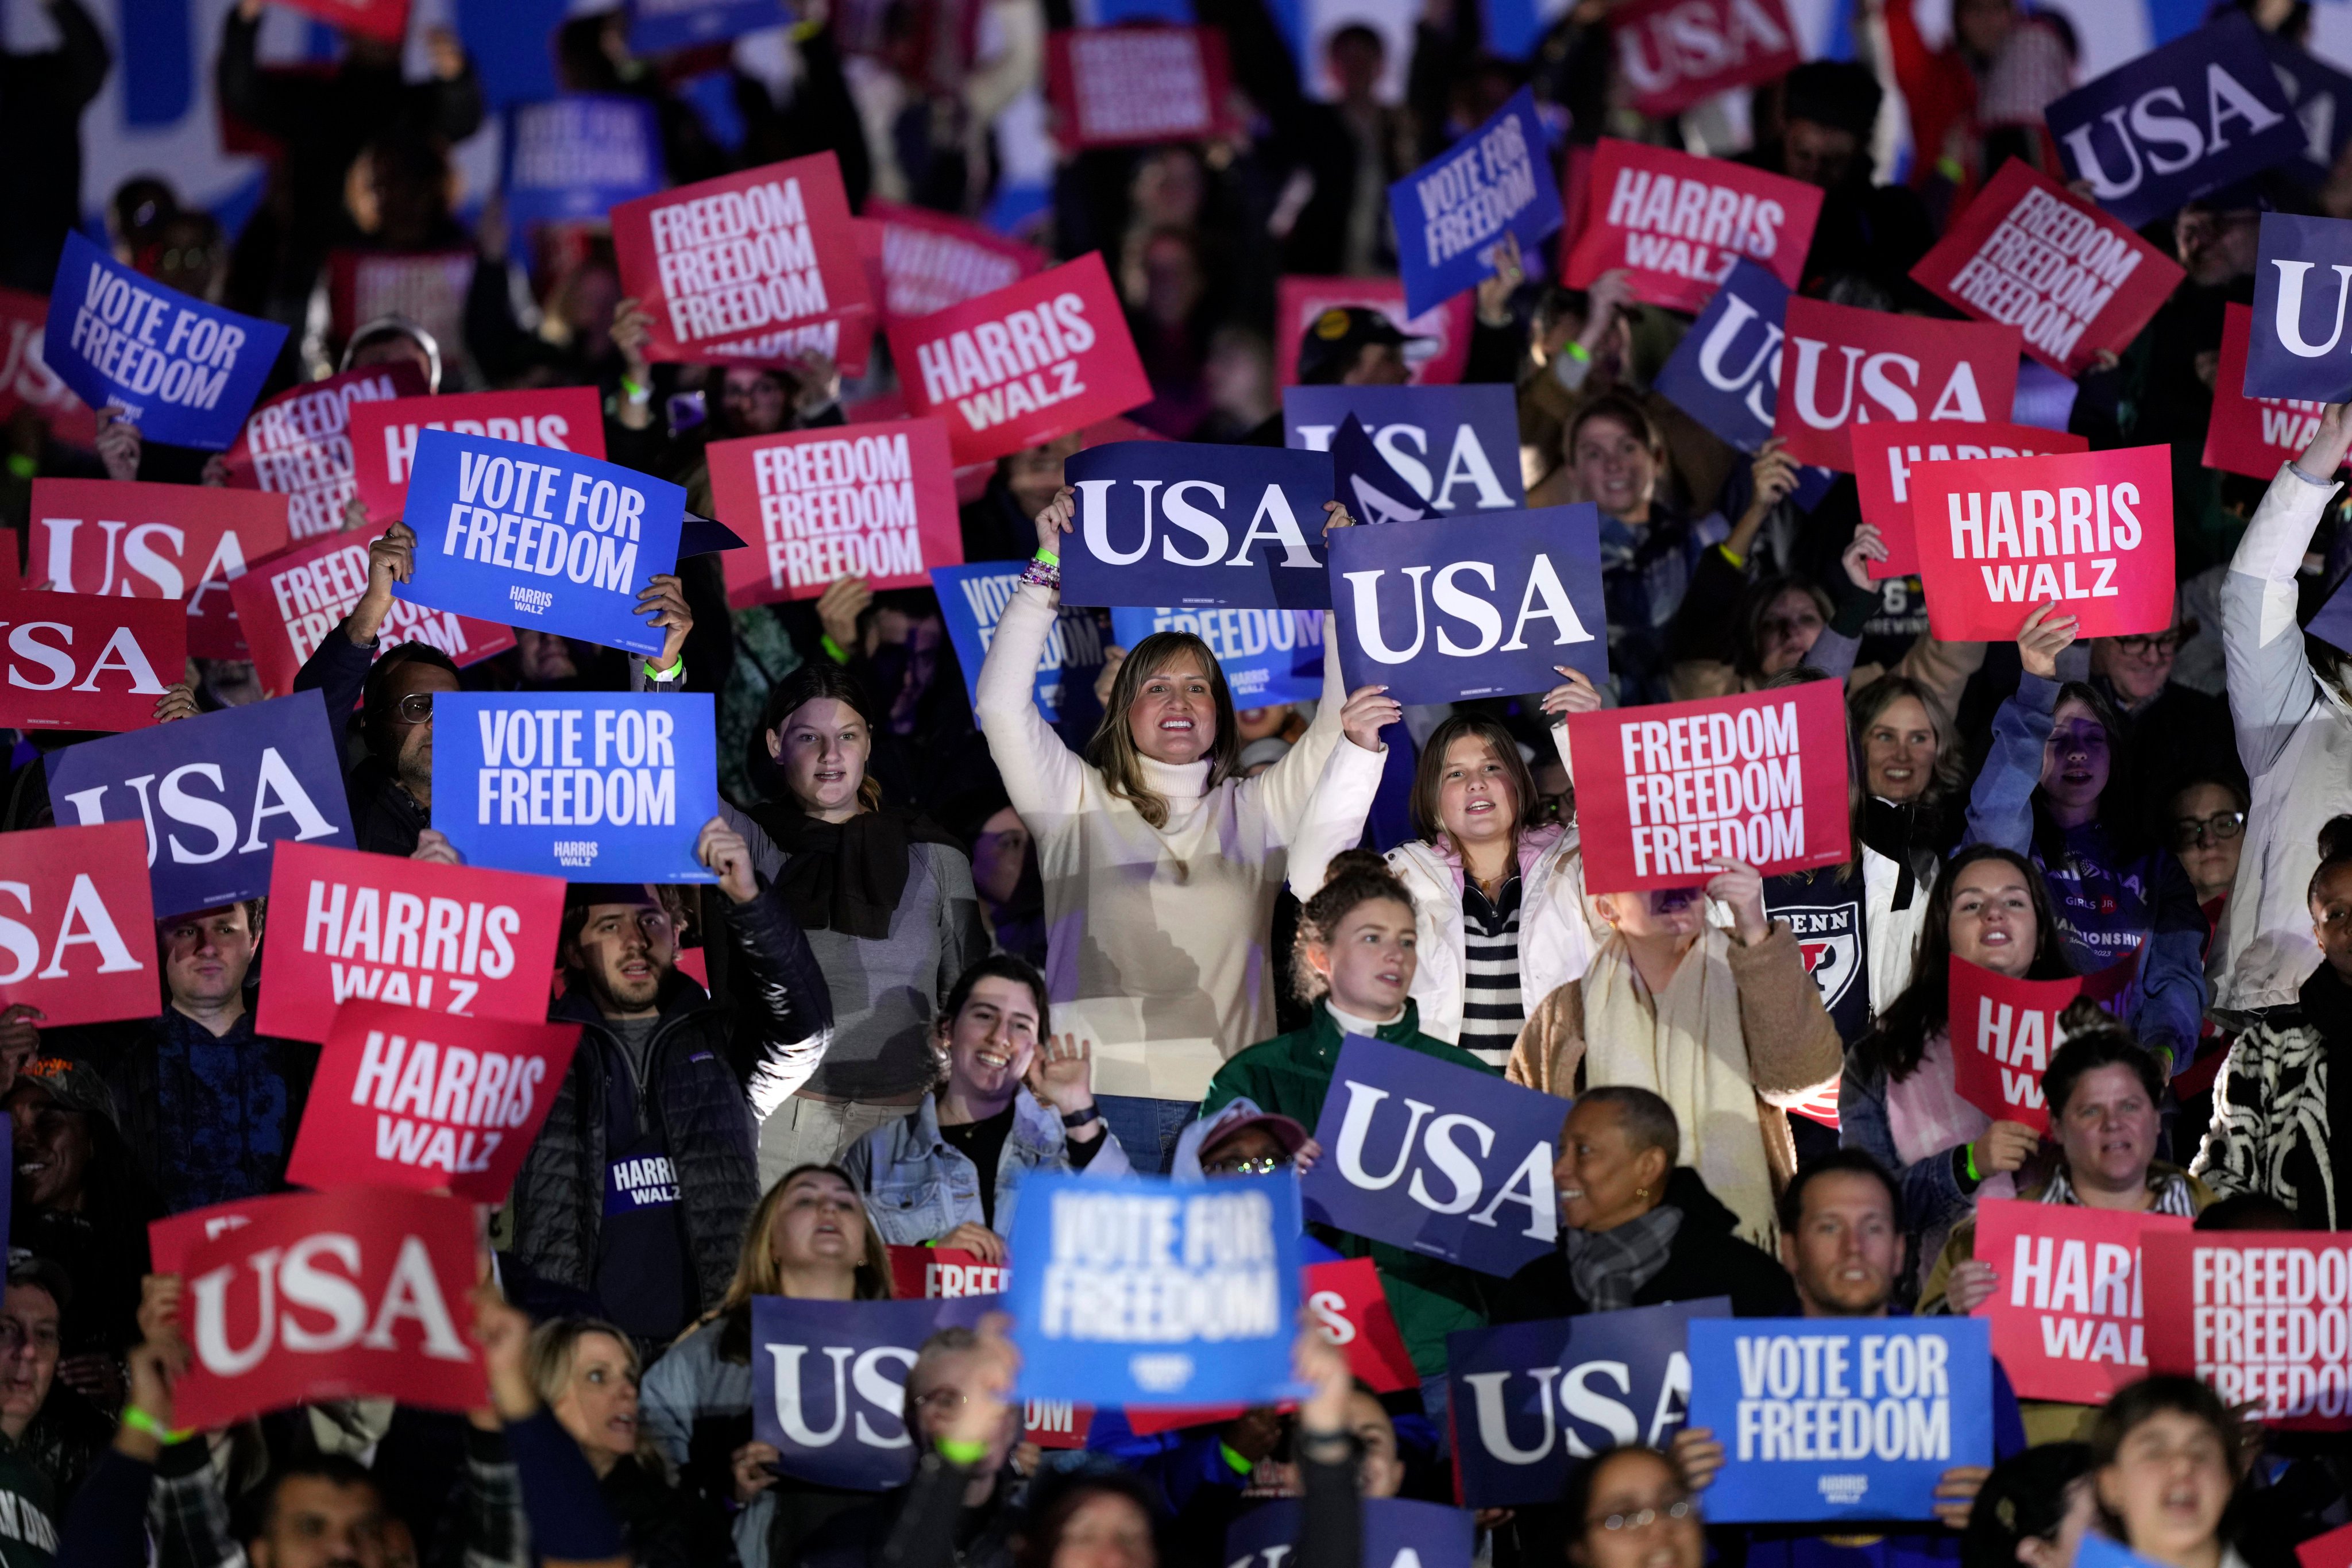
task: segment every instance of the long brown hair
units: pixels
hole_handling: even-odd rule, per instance
[[[1919,681],[1899,674],[1886,674],[1852,693],[1848,700],[1849,722],[1857,751],[1857,767],[1863,788],[1867,791],[1866,756],[1869,728],[1886,709],[1906,696],[1920,703],[1937,742],[1937,754],[1928,783],[1916,803],[1916,808],[1932,820],[1947,802],[1959,798],[1966,777],[1964,752],[1942,707]]]
[[[803,664],[770,689],[759,723],[748,741],[750,776],[773,785],[777,798],[799,805],[785,782],[782,760],[767,749],[770,735],[781,736],[794,711],[814,700],[831,699],[851,709],[866,727],[868,752],[862,771],[857,799],[863,811],[879,811],[883,801],[882,786],[871,771],[875,740],[883,729],[866,689],[855,675],[825,659]]]
[[[1206,642],[1188,631],[1164,631],[1147,636],[1120,663],[1101,721],[1085,750],[1085,760],[1101,773],[1111,795],[1132,803],[1138,813],[1155,828],[1166,826],[1168,802],[1145,784],[1141,753],[1134,743],[1128,715],[1145,681],[1187,658],[1196,663],[1210,683],[1215,709],[1216,732],[1207,757],[1211,764],[1207,785],[1212,789],[1234,774],[1240,747],[1236,712],[1223,669]]]
[[[1480,712],[1456,712],[1441,722],[1422,751],[1410,798],[1410,814],[1414,828],[1423,838],[1435,843],[1444,835],[1439,805],[1447,753],[1454,741],[1467,737],[1485,741],[1503,768],[1505,780],[1512,795],[1513,846],[1528,824],[1528,813],[1538,795],[1533,777],[1511,732],[1496,719]]]
[[[863,1257],[854,1270],[854,1300],[890,1300],[895,1296],[887,1248],[865,1205],[865,1197],[846,1173],[836,1164],[810,1163],[789,1169],[761,1198],[746,1226],[734,1274],[720,1302],[699,1321],[726,1320],[719,1352],[723,1360],[748,1362],[750,1346],[750,1305],[754,1295],[782,1295],[782,1270],[770,1242],[776,1213],[793,1182],[815,1172],[837,1177],[858,1196],[866,1239]]]

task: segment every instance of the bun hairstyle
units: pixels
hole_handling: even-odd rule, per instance
[[[2307,885],[2306,904],[2316,905],[2323,882],[2332,872],[2352,861],[2352,813],[2333,817],[2319,829],[2315,839],[2319,860]]]
[[[2043,1076],[2044,1100],[2053,1126],[2063,1117],[2075,1087],[2085,1075],[2100,1068],[2118,1065],[2129,1068],[2137,1077],[2152,1105],[2160,1103],[2165,1083],[2155,1058],[2138,1043],[2131,1027],[2088,996],[2077,996],[2060,1015],[2056,1026],[2063,1042],[2053,1052]]]
[[[1310,1005],[1327,993],[1329,984],[1306,959],[1309,944],[1328,947],[1339,924],[1360,904],[1380,900],[1394,900],[1411,910],[1414,908],[1411,893],[1376,851],[1352,848],[1332,858],[1323,888],[1304,903],[1294,944],[1294,989],[1298,999]]]

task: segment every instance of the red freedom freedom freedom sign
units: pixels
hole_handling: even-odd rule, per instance
[[[442,1190],[482,1204],[502,1204],[571,1062],[581,1026],[464,1016],[355,1000],[337,1009],[320,1056],[287,1172],[288,1183],[324,1190],[347,1187]]]
[[[272,697],[288,695],[301,667],[355,605],[367,587],[369,542],[387,526],[380,521],[373,535],[358,532],[329,536],[277,555],[236,580],[230,591],[263,692]],[[447,654],[463,668],[516,646],[513,628],[395,598],[378,636],[378,655],[406,641],[422,641]]]
[[[1919,571],[1908,480],[1916,465],[1924,462],[1976,461],[1987,458],[2087,451],[2087,437],[2033,426],[2001,423],[1968,426],[1948,423],[1873,423],[1853,426],[1850,432],[1861,518],[1880,529],[1887,549],[1887,560],[1868,563],[1873,580],[1913,576]]]
[[[874,308],[835,153],[829,150],[631,200],[611,209],[614,248],[625,293],[635,296],[654,321],[646,354],[655,361],[782,365],[810,346],[803,330],[824,321],[870,317]]]
[[[429,862],[288,841],[274,855],[269,891],[274,913],[264,941],[270,984],[263,991],[256,1026],[263,1035],[324,1044],[346,1003],[374,1002],[471,1017],[536,1026],[545,1018],[566,884],[553,878]]]
[[[878,308],[885,321],[917,318],[1000,289],[1043,270],[1048,261],[1044,253],[964,219],[876,197],[868,199],[860,224],[880,231],[879,265],[882,289]]]
[[[2179,1298],[2144,1290],[2143,1243],[2168,1232],[2189,1233],[2189,1218],[2021,1200],[1985,1199],[1978,1206],[1974,1257],[1997,1269],[1995,1293],[1973,1313],[1990,1320],[1993,1351],[2021,1397],[2101,1405],[2116,1391],[2147,1374],[2149,1363],[2142,1309],[2147,1297],[2170,1304]]]
[[[402,516],[418,436],[423,429],[438,429],[552,448],[603,459],[605,454],[601,401],[593,386],[453,395],[353,404],[348,424],[356,464],[356,492],[368,510],[370,526],[379,536],[385,525]]]
[[[2004,976],[1953,954],[1948,972],[1948,1015],[1957,1089],[1961,1097],[1993,1119],[2012,1121],[2046,1134],[2050,1120],[2041,1084],[2050,1058],[2065,1038],[2057,1019],[2078,996],[2087,994],[2104,1005],[2124,991],[2138,970],[2137,954],[2094,974],[2040,981]]]
[[[289,7],[343,29],[399,45],[405,38],[410,0],[278,0]]]
[[[1056,112],[1055,139],[1066,145],[1082,149],[1133,146],[1211,138],[1224,129],[1229,71],[1223,34],[1211,29],[1165,26],[1114,26],[1056,31],[1048,39],[1047,82],[1049,100]]]
[[[465,1411],[486,1402],[487,1382],[469,1334],[477,1257],[473,1205],[457,1198],[376,1188],[278,1195],[252,1201],[247,1222],[189,1247],[184,1258],[183,1333],[194,1354],[174,1388],[176,1420],[207,1430],[292,1405],[378,1395],[429,1408]]]
[[[946,425],[936,417],[922,417],[716,441],[706,448],[716,517],[740,533],[751,547],[723,555],[730,603],[737,607],[761,603],[814,598],[840,576],[862,576],[874,590],[929,585],[928,568],[961,563],[961,525]]]
[[[154,917],[147,868],[145,828],[134,821],[0,833],[0,1008],[22,1003],[40,1010],[43,1028],[154,1016],[157,994]]]
[[[333,248],[327,257],[331,337],[346,342],[368,323],[395,316],[425,331],[436,342],[446,379],[455,382],[465,369],[465,310],[478,257],[470,246],[427,251],[389,252]]]
[[[979,463],[1034,446],[1150,401],[1152,394],[1099,252],[1091,252],[1038,275],[912,322],[892,323],[887,334],[912,415],[937,415],[946,421],[955,463]]]
[[[2080,616],[2082,638],[2160,633],[2170,625],[2175,591],[2170,447],[2154,447],[1921,466],[1909,478],[1920,570],[1934,635],[1949,641],[2011,640],[2033,606],[2056,602],[2062,615]]]
[[[1742,256],[1752,258],[1793,289],[1801,279],[1802,265],[1824,199],[1822,189],[1803,182],[1724,161],[1603,137],[1592,155],[1581,193],[1584,220],[1563,245],[1562,281],[1581,289],[1612,268],[1630,268],[1637,300],[1679,310],[1700,311]]]
[[[1395,278],[1328,278],[1293,275],[1278,278],[1276,311],[1278,385],[1297,385],[1297,365],[1305,337],[1326,310],[1352,306],[1379,311],[1410,340],[1402,350],[1409,373],[1409,385],[1454,384],[1460,381],[1466,361],[1475,317],[1471,294],[1458,294],[1417,316],[1406,315],[1402,280]]]
[[[1601,710],[1570,716],[1567,723],[1579,784],[1587,886],[1595,893],[1702,886],[1717,872],[1706,861],[1726,858],[1746,861],[1768,876],[1843,862],[1848,858],[1847,754],[1842,691],[1834,681],[1717,699]]]
[[[0,423],[12,418],[19,407],[30,406],[44,419],[53,437],[63,445],[86,449],[93,447],[97,426],[97,413],[47,366],[42,355],[48,303],[47,297],[0,288]]]
[[[2010,159],[1910,273],[1916,281],[1972,317],[2016,327],[2021,331],[2024,352],[2065,377],[2077,376],[2101,349],[2121,351],[2136,336],[2185,276],[2184,269],[2132,230],[2018,159]]]
[[[249,564],[284,550],[289,542],[288,498],[212,487],[133,481],[37,479],[32,485],[31,576],[57,592],[184,603],[188,648],[195,657],[227,659],[249,658],[236,616],[229,585]]]
[[[1671,116],[1720,92],[1771,79],[1803,62],[1801,43],[1782,0],[1635,0],[1609,16],[1621,70],[1632,92],[1633,106],[1644,116]]]
[[[357,493],[357,464],[349,427],[352,405],[419,396],[426,391],[424,374],[413,363],[404,361],[365,367],[289,390],[255,407],[226,458],[230,488],[283,494],[289,499],[288,533],[296,542],[335,532],[342,528],[344,505]]]
[[[2151,1237],[2145,1248],[2149,1296],[2166,1305],[2148,1323],[2147,1352],[2152,1371],[2192,1375],[2210,1385],[2232,1408],[2244,1404],[2267,1426],[2290,1430],[2352,1429],[2352,1237],[2337,1239],[2343,1232],[2190,1232]]]
[[[5,630],[5,657],[0,657],[0,726],[21,728],[121,731],[151,726],[166,688],[186,673],[188,616],[179,603],[47,592],[0,591],[0,627]]]
[[[1790,298],[1786,312],[1774,429],[1800,462],[1843,471],[1854,468],[1849,430],[1870,421],[1983,424],[2010,416],[2014,402],[2021,340],[2017,328],[1990,323],[1942,321],[1829,303],[1800,296]]]
[[[2317,432],[2323,405],[2315,401],[2248,395],[2243,391],[2252,324],[2252,308],[2234,302],[2225,304],[2222,337],[2211,414],[2200,461],[2205,466],[2266,480],[2276,478],[2282,464],[2296,460]]]

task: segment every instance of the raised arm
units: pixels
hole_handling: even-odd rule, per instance
[[[1000,619],[977,680],[976,713],[1013,806],[1036,834],[1045,821],[1076,811],[1084,795],[1086,764],[1067,749],[1034,707],[1034,675],[1059,609],[1058,572],[1048,572],[1050,584],[1025,575]],[[1065,487],[1036,520],[1041,549],[1055,552],[1074,516],[1071,490]]]
[[[2030,854],[2033,834],[2032,791],[2038,786],[2060,687],[2056,675],[2056,657],[2074,637],[2075,618],[2056,616],[2054,605],[2038,607],[2028,616],[2017,640],[2023,670],[2017,691],[2001,705],[1995,717],[1992,747],[1971,789],[1965,844],[1990,843],[2020,854]]]
[[[2299,459],[2281,468],[2241,540],[2221,589],[2227,689],[2242,763],[2251,777],[2257,781],[2275,764],[2317,696],[2297,619],[2297,574],[2324,510],[2336,489],[2334,478],[2352,440],[2352,417],[2344,405],[2330,405],[2324,410],[2319,429]]]
[[[732,950],[761,1004],[760,1015],[740,1018],[737,1026],[757,1030],[756,1047],[741,1055],[751,1063],[748,1088],[756,1118],[762,1121],[813,1075],[829,1042],[833,1019],[829,987],[805,936],[772,888],[762,889],[756,882],[749,846],[721,819],[716,816],[702,829],[697,857],[719,874],[722,920]]]

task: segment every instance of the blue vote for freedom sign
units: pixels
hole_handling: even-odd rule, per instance
[[[1301,1181],[1307,1217],[1354,1234],[1443,1258],[1482,1272],[1507,1277],[1558,1245],[1559,1225],[1552,1167],[1567,1100],[1378,1040],[1351,1034],[1344,1042],[1315,1133],[1326,1153]]]
[[[1683,1424],[1692,1384],[1685,1334],[1692,1321],[1730,1317],[1727,1296],[1461,1331],[1448,1335],[1449,1406],[1464,1503],[1470,1508],[1512,1507],[1557,1501],[1573,1464],[1615,1444],[1642,1444],[1664,1450]]]
[[[514,106],[509,114],[505,193],[506,215],[520,245],[526,240],[525,226],[536,223],[602,219],[614,205],[666,189],[656,110],[648,100],[620,95],[580,94]]]
[[[1726,443],[1752,455],[1773,435],[1786,310],[1790,291],[1770,270],[1743,257],[1735,266],[1690,330],[1684,334],[1655,381],[1655,390]],[[1808,510],[1824,495],[1836,477],[1824,468],[1802,466],[1794,499]]]
[[[846,1489],[884,1490],[909,1479],[917,1456],[903,1423],[903,1385],[922,1342],[940,1328],[973,1326],[998,1300],[992,1295],[897,1301],[835,1301],[755,1296],[751,1304],[753,1436],[778,1449],[778,1473],[803,1481]]]
[[[1017,589],[1025,563],[988,562],[930,568],[929,574],[971,701],[976,705],[978,677],[999,620]],[[1060,721],[1070,692],[1090,688],[1104,661],[1104,640],[1094,610],[1066,606],[1060,610],[1041,655],[1035,675],[1034,700],[1048,723]]]
[[[1060,545],[1063,602],[1102,606],[1150,605],[1318,609],[1330,606],[1324,551],[1325,503],[1333,499],[1332,465],[1328,455],[1265,447],[1143,441],[1106,444],[1073,455],[1065,463],[1066,480],[1076,490],[1076,525]]]
[[[1419,315],[1497,271],[1493,253],[1507,231],[1529,251],[1563,223],[1563,210],[1550,174],[1545,134],[1530,89],[1523,88],[1484,123],[1447,152],[1391,186],[1389,195],[1408,315]]]
[[[413,577],[394,589],[397,597],[426,606],[653,656],[662,650],[664,634],[640,615],[636,597],[654,576],[675,569],[684,510],[684,489],[614,464],[551,447],[426,428],[417,435],[404,519],[416,536]]]
[[[79,232],[68,232],[55,278],[47,318],[42,357],[57,376],[95,409],[116,404],[148,441],[219,451],[231,447],[287,337],[286,326],[223,310],[166,287],[120,263]]]
[[[286,839],[347,849],[357,849],[340,765],[341,737],[319,692],[312,690],[66,747],[45,758],[49,799],[59,826],[135,820],[145,824],[153,910],[162,918],[268,895],[275,843]]]
[[[2095,199],[2117,218],[2134,227],[2174,212],[2191,199],[2301,156],[2306,141],[2262,45],[2260,31],[2244,13],[2231,9],[2212,24],[2146,53],[2049,104],[2044,116],[2070,180],[2088,180]]]
[[[1368,1498],[1361,1500],[1362,1568],[1469,1568],[1474,1543],[1474,1519],[1465,1510],[1412,1500]],[[1227,1568],[1280,1568],[1294,1556],[1304,1522],[1302,1504],[1286,1499],[1266,1502],[1240,1516],[1228,1529],[1223,1561]]]
[[[2347,297],[2352,291],[2352,221],[2265,212],[2261,218],[2255,291],[2242,391],[2248,398],[2274,397],[2335,403],[2352,394],[2352,342],[2345,335]]]
[[[1111,610],[1112,643],[1130,650],[1146,636],[1171,630],[1193,633],[1207,643],[1223,672],[1236,710],[1244,710],[1318,700],[1323,690],[1324,612],[1250,608],[1122,608]]]
[[[1506,384],[1437,386],[1292,386],[1283,393],[1286,446],[1316,451],[1334,450],[1339,429],[1349,414],[1357,416],[1382,457],[1432,512],[1452,516],[1519,509],[1526,503],[1518,455],[1518,425],[1513,389]],[[1360,521],[1376,521],[1343,495]]]
[[[1687,1425],[1711,1431],[1726,1458],[1704,1501],[1710,1520],[1726,1522],[1932,1519],[1935,1488],[1946,1470],[1993,1462],[1992,1380],[1989,1322],[1981,1319],[1703,1320],[1690,1324],[1688,1348],[1692,1383]]]
[[[1023,1363],[1018,1393],[1027,1400],[1071,1399],[1096,1406],[1263,1405],[1296,1395],[1289,1365],[1299,1303],[1300,1225],[1297,1182],[1282,1174],[1181,1183],[1149,1177],[1036,1176],[1025,1184],[1012,1241],[1011,1309]]]
[[[1332,599],[1348,689],[1377,682],[1401,703],[1425,703],[1545,691],[1560,682],[1557,666],[1578,668],[1599,683],[1609,677],[1597,508],[1580,503],[1480,516],[1471,527],[1444,518],[1334,530],[1329,542]]]
[[[706,693],[459,693],[435,697],[434,823],[469,864],[583,881],[685,882],[715,880],[694,854],[701,828],[718,813],[713,699]]]

